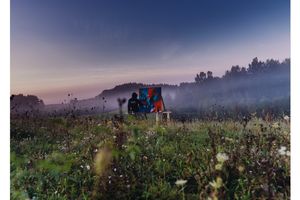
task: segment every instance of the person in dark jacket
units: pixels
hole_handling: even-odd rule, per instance
[[[138,96],[137,93],[134,92],[133,91],[132,96],[128,101],[128,113],[131,114],[136,115],[139,111],[140,105],[141,107],[141,103],[140,100],[136,97]]]

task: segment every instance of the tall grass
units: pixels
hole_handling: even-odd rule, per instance
[[[62,118],[11,119],[11,199],[18,199],[215,199],[289,199],[290,193],[290,150],[289,122],[283,119],[269,122],[256,118],[251,119],[246,125],[237,121],[198,121],[189,123],[173,122],[167,125],[163,124],[156,126],[154,121],[148,120],[139,120],[129,117],[122,121],[109,119],[105,119],[96,116],[92,117]]]

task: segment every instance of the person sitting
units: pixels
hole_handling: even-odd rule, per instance
[[[140,109],[141,103],[139,99],[136,97],[138,96],[137,93],[133,92],[132,95],[132,96],[128,101],[128,113],[132,115],[136,115],[139,111]]]

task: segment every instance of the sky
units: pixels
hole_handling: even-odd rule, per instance
[[[264,60],[271,58],[282,60],[290,57],[290,2],[286,0],[177,0],[68,0],[11,0],[11,94],[33,94],[43,99],[46,104],[61,103],[70,92],[79,99],[90,98],[100,94],[102,90],[112,88],[116,85],[129,82],[156,83],[165,83],[176,84],[193,81],[197,72],[211,70],[215,76],[221,76],[233,65],[246,66],[255,57]]]

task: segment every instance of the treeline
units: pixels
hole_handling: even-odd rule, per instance
[[[215,117],[219,116],[231,116],[245,115],[245,113],[256,113],[263,115],[270,112],[274,116],[278,115],[289,114],[290,110],[290,59],[286,59],[281,62],[277,60],[271,59],[265,61],[260,61],[255,57],[247,67],[232,66],[230,70],[227,70],[222,77],[214,77],[212,72],[201,72],[197,74],[193,83],[181,83],[179,87],[173,95],[173,98],[167,94],[164,99],[169,108],[177,113],[183,113],[192,115],[212,117],[211,115],[215,112]]]
[[[10,106],[11,114],[28,114],[33,112],[33,111],[37,112],[41,110],[45,107],[45,105],[42,99],[39,99],[37,96],[33,95],[27,95],[19,94],[17,95],[11,95],[10,98]]]
[[[271,73],[277,73],[284,72],[282,73],[290,72],[290,59],[286,59],[282,62],[278,61],[280,60],[269,59],[264,62],[263,61],[259,61],[257,57],[255,57],[250,64],[249,64],[247,68],[245,67],[241,67],[238,65],[232,66],[230,70],[226,70],[225,74],[221,78],[217,77],[213,77],[213,72],[209,71],[207,73],[203,72],[200,72],[200,73],[196,75],[195,80],[196,83],[202,83],[214,80],[227,79],[233,79],[242,78],[264,74],[267,76]]]

